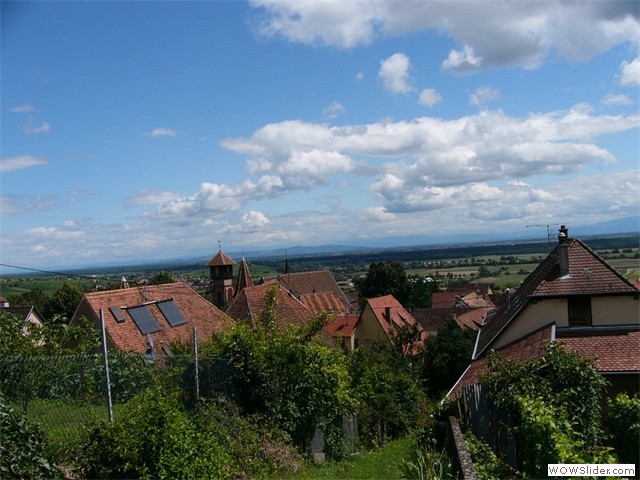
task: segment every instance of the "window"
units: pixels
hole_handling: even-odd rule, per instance
[[[187,321],[178,307],[173,300],[171,300],[164,302],[160,302],[157,304],[159,308],[167,320],[169,324],[173,327],[181,325],[187,323]]]
[[[158,324],[153,316],[146,306],[141,306],[139,307],[129,308],[128,312],[143,335],[144,334],[152,333],[162,330]]]
[[[125,320],[120,307],[116,306],[110,306],[109,309],[114,317],[116,319],[117,323],[123,323]]]
[[[568,304],[569,326],[591,326],[591,298],[587,296],[568,297]]]

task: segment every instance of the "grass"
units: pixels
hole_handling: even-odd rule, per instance
[[[390,480],[400,478],[401,474],[399,466],[403,458],[408,459],[415,445],[415,440],[409,437],[390,442],[381,448],[373,452],[359,454],[339,462],[328,461],[321,464],[307,464],[296,474],[291,475],[287,480],[366,480]]]

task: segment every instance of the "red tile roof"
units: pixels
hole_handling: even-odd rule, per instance
[[[546,346],[553,340],[555,325],[550,324],[533,332],[517,341],[503,347],[497,351],[501,361],[514,361],[522,363],[545,355],[547,351]],[[446,396],[454,399],[462,387],[466,385],[480,384],[481,376],[489,373],[488,357],[484,356],[472,362]]]
[[[237,263],[233,259],[220,250],[214,257],[210,259],[206,266],[219,266],[230,265],[234,265]]]
[[[312,310],[307,307],[285,289],[281,287],[277,280],[273,279],[252,287],[243,289],[236,297],[230,306],[227,310],[227,314],[238,321],[243,321],[255,327],[260,315],[264,310],[266,305],[265,297],[269,288],[273,287],[277,288],[277,295],[276,316],[278,327],[281,328],[296,324],[305,324],[315,316]]]
[[[405,327],[416,328],[420,335],[420,340],[416,342],[413,347],[413,353],[418,353],[422,348],[426,339],[427,334],[419,323],[399,302],[393,295],[387,295],[385,296],[367,299],[367,304],[373,312],[377,320],[383,329],[388,339],[390,340]],[[387,318],[387,311],[389,311],[391,319]]]
[[[577,353],[584,358],[595,358],[595,370],[602,373],[621,372],[640,372],[640,326],[636,325],[632,327],[595,327],[580,329],[558,329],[557,334],[558,341],[565,345],[566,349]]]
[[[341,337],[346,338],[350,337],[353,335],[358,319],[358,315],[338,315],[330,322],[325,327],[325,329],[329,335],[335,338]]]
[[[192,339],[193,326],[197,327],[199,340],[204,340],[221,331],[236,326],[234,321],[183,282],[168,284],[112,290],[85,294],[70,323],[77,323],[83,315],[99,326],[99,313],[102,308],[106,330],[113,346],[121,350],[143,352],[147,351],[147,335],[142,334],[126,308],[145,305],[160,327],[160,331],[150,334],[156,350],[160,350],[162,346],[178,341],[188,341]],[[157,303],[172,299],[188,323],[172,327],[159,309]],[[114,316],[109,307],[120,307],[124,321],[119,323]]]
[[[480,331],[473,358],[481,356],[512,320],[535,298],[549,298],[576,295],[638,295],[638,288],[609,265],[595,252],[579,239],[568,239],[564,245],[558,245],[523,282],[514,294],[510,295],[502,306],[488,314]],[[561,276],[559,262],[560,248],[568,248],[569,276]]]

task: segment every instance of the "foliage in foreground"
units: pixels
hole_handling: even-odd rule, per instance
[[[403,459],[399,466],[402,480],[436,480],[453,478],[453,469],[451,461],[447,456],[444,450],[439,451],[427,446],[427,448],[417,448],[412,454],[409,460]]]
[[[630,398],[626,393],[620,393],[613,400],[609,400],[609,409],[607,423],[612,436],[612,444],[618,456],[621,463],[634,463],[640,467],[640,399],[637,394]]]
[[[536,478],[545,476],[547,463],[615,463],[615,457],[610,453],[610,449],[602,446],[604,435],[601,423],[600,402],[607,381],[593,369],[592,364],[574,353],[565,351],[561,345],[551,344],[547,355],[524,363],[510,362],[500,362],[496,354],[490,357],[490,374],[485,380],[489,387],[489,396],[496,408],[504,410],[511,418],[511,424],[516,437],[519,467],[524,474]]]
[[[60,476],[54,465],[47,457],[47,449],[43,433],[37,426],[28,423],[25,416],[17,413],[0,392],[0,452],[0,478],[28,478],[35,479],[56,478]]]
[[[159,388],[153,388],[136,397],[126,404],[113,424],[103,422],[95,425],[88,430],[86,439],[80,450],[78,460],[88,478],[234,478],[244,476],[261,477],[282,470],[297,470],[299,459],[286,444],[287,437],[263,418],[242,419],[231,405],[223,401],[208,403],[195,414],[185,412],[176,395]]]

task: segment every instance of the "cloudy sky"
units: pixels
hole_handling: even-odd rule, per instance
[[[258,0],[248,2],[1,2],[2,42],[1,263],[38,268],[161,259],[216,253],[219,240],[226,251],[332,244],[362,244],[391,237],[524,230],[527,224],[567,223],[585,225],[639,214],[639,132],[640,24],[636,1],[404,1],[398,0],[277,2]]]

